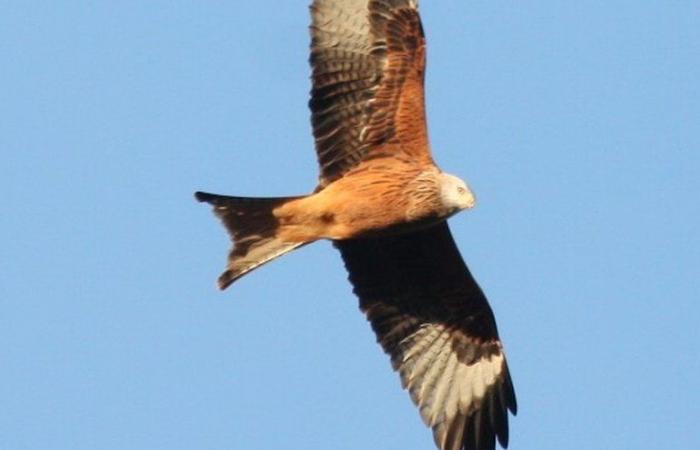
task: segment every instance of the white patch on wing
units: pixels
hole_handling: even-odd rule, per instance
[[[404,352],[398,366],[404,387],[408,388],[415,403],[419,406],[422,417],[426,424],[433,426],[449,421],[458,415],[468,416],[479,407],[489,388],[495,384],[505,368],[505,361],[503,353],[492,355],[485,355],[471,364],[460,361],[452,345],[483,345],[479,342],[470,340],[459,331],[441,324],[425,324],[414,333],[401,340],[400,346]]]
[[[429,417],[425,417],[428,425],[432,426],[442,421],[447,413],[446,403],[450,400],[453,388],[455,385],[455,375],[458,362],[457,358],[454,352],[450,352],[448,356],[448,361],[440,379],[437,383],[430,397],[430,401],[425,403],[431,407],[437,406],[433,410]],[[443,405],[441,407],[436,405]]]

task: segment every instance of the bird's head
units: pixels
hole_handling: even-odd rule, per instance
[[[469,209],[475,206],[476,199],[473,193],[465,182],[460,178],[450,174],[444,173],[440,173],[440,193],[443,205],[448,209],[452,209],[456,212],[460,210]]]

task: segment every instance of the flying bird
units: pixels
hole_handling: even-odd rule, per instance
[[[221,289],[260,266],[288,252],[321,239],[331,240],[342,256],[362,309],[426,424],[431,427],[439,450],[494,450],[497,441],[505,448],[508,443],[508,412],[516,413],[516,398],[494,317],[484,294],[467,269],[445,220],[457,212],[474,207],[475,197],[466,182],[439,169],[432,158],[428,138],[424,98],[426,43],[416,0],[314,0],[311,6],[311,47],[312,87],[310,104],[312,126],[320,172],[319,183],[314,192],[306,196],[267,198],[235,197],[196,192],[197,200],[210,203],[230,234],[233,244],[226,269],[217,281]]]

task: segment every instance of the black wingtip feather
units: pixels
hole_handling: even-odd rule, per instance
[[[508,408],[502,392],[502,387],[499,386],[494,393],[490,396],[489,403],[492,427],[496,432],[496,437],[502,448],[507,448],[509,439]]]
[[[517,415],[517,409],[518,411],[516,395],[510,374],[507,365],[505,367],[505,376],[502,387],[503,390],[507,408],[509,409],[514,416]]]
[[[228,269],[222,273],[218,279],[217,284],[219,290],[223,291],[227,289],[230,285],[240,277],[240,275],[237,276],[234,272]]]

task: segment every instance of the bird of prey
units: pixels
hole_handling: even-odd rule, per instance
[[[426,423],[431,427],[439,450],[491,450],[498,442],[505,448],[508,443],[508,412],[516,413],[516,398],[492,311],[460,255],[445,220],[454,214],[474,206],[475,198],[465,181],[441,171],[434,163],[429,146],[424,101],[426,46],[417,0],[314,0],[311,6],[311,47],[312,87],[310,104],[312,125],[320,171],[319,183],[314,192],[307,196],[268,198],[235,197],[196,192],[197,200],[210,203],[228,231],[233,243],[226,269],[218,280],[222,290],[248,272],[290,251],[318,240],[329,239],[339,249],[364,313]]]

